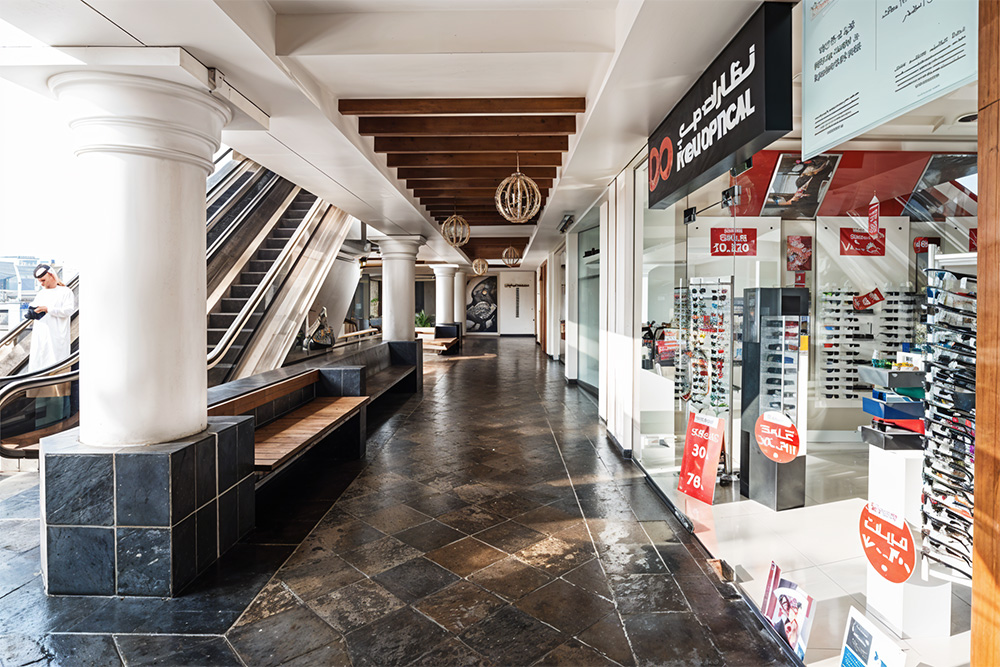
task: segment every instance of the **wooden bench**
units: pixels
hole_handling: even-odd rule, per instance
[[[424,349],[438,350],[441,354],[446,353],[454,347],[458,345],[460,339],[456,338],[434,338],[430,339],[425,339],[423,342]]]
[[[430,328],[417,328],[418,337],[422,340],[424,349],[437,350],[439,354],[452,354],[457,351],[461,346],[461,327],[456,323],[446,323]]]

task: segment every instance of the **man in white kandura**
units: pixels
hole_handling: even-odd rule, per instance
[[[49,264],[38,264],[34,272],[34,277],[40,282],[42,287],[30,305],[36,318],[33,324],[28,371],[32,372],[52,365],[68,357],[70,353],[70,324],[75,305],[72,291],[59,280]]]

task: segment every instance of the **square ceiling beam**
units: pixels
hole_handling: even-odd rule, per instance
[[[414,99],[341,99],[338,104],[339,112],[344,115],[381,116],[478,114],[509,114],[584,113],[586,109],[586,99],[581,97],[558,97],[544,98],[535,97],[531,98],[436,98]]]
[[[576,133],[576,116],[479,116],[375,117],[361,116],[359,120],[359,133],[364,136],[447,136],[451,135],[474,136],[519,136],[542,135],[567,135]]]

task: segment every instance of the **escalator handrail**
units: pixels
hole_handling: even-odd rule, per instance
[[[218,250],[225,244],[237,228],[241,227],[246,220],[257,208],[260,204],[271,192],[282,179],[276,174],[262,168],[260,172],[262,178],[269,175],[271,179],[253,198],[243,209],[225,230],[211,245],[206,252],[206,261],[210,261]]]
[[[79,380],[79,369],[53,375],[37,373],[20,379],[0,388],[0,411],[15,396],[24,391],[67,382]],[[64,371],[71,368],[79,361],[77,352],[53,367],[47,372]]]
[[[281,252],[251,296],[216,345],[208,355],[207,365],[209,370],[219,363],[232,346],[239,334],[246,325],[274,282],[277,276],[292,257],[292,250],[320,209],[326,210],[329,206],[322,199],[317,197],[307,213],[303,218],[293,235],[289,238]],[[291,197],[289,203],[290,207],[296,197]]]
[[[250,172],[250,177],[223,203],[218,207],[206,221],[206,229],[209,233],[232,209],[259,180],[267,174],[271,173],[260,165],[249,160],[245,160],[238,168],[234,170],[224,184],[206,195],[206,208],[213,207],[227,190],[246,174]]]
[[[13,345],[15,342],[19,334],[25,330],[33,321],[26,318],[13,329],[4,335],[3,339],[0,339],[0,348],[2,348],[6,345]],[[79,275],[76,275],[66,286],[72,290],[78,286],[79,279]]]
[[[239,176],[250,168],[253,163],[248,159],[245,158],[239,161],[232,161],[228,164],[209,176],[209,186],[206,191],[206,201],[209,205],[215,201]],[[211,182],[213,178],[219,178],[213,183]]]

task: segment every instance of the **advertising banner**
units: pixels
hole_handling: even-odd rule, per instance
[[[928,246],[933,244],[941,247],[941,237],[916,237],[913,242],[913,246],[915,254],[923,254],[928,252]]]
[[[823,200],[842,156],[838,154],[820,155],[808,160],[802,160],[799,154],[780,154],[760,215],[765,216],[777,216],[783,219],[814,219]]]
[[[866,230],[860,230],[853,228],[840,228],[840,256],[885,256],[886,237],[884,228],[879,229],[877,236],[872,235]]]
[[[718,467],[724,439],[724,425],[721,418],[708,415],[691,413],[688,421],[685,440],[685,447],[678,486],[678,491],[698,500],[709,504],[713,503]]]
[[[884,297],[878,288],[877,288],[866,294],[858,296],[852,298],[854,309],[859,311],[866,310],[876,304],[884,300]]]
[[[840,661],[837,667],[904,667],[906,660],[905,653],[893,641],[889,636],[880,630],[856,608],[850,607],[848,616]]]
[[[711,228],[710,232],[711,250],[711,256],[757,256],[757,228]]]
[[[650,208],[665,208],[739,164],[792,129],[791,86],[792,29],[790,4],[766,1],[755,13],[671,111],[648,139],[648,204]]]
[[[978,228],[971,228],[969,231],[969,252],[977,252],[978,248]]]
[[[803,271],[812,271],[813,243],[812,236],[789,235],[786,239],[786,270],[790,272]]]
[[[868,234],[872,237],[876,237],[879,231],[880,211],[880,205],[876,197],[874,195],[869,205],[868,224]]]
[[[911,576],[914,570],[916,554],[914,541],[909,527],[901,516],[890,512],[870,501],[862,510],[859,522],[859,532],[864,552],[870,564],[885,579],[894,583],[903,583]]]
[[[775,630],[792,649],[800,659],[804,659],[815,611],[815,601],[796,584],[786,579],[781,578],[781,569],[772,561],[761,606],[761,611]]]
[[[755,425],[755,437],[760,450],[770,459],[780,463],[787,463],[798,457],[800,441],[796,426],[789,417],[780,412],[774,411],[766,411],[758,418]]]
[[[821,153],[892,119],[907,111],[976,80],[978,55],[978,0],[807,0],[803,5],[803,103],[802,154],[807,158]]]

